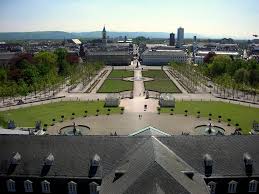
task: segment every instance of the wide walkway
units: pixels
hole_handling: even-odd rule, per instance
[[[99,116],[95,116],[84,118],[80,118],[73,120],[66,121],[63,123],[58,123],[54,126],[48,128],[49,134],[53,135],[58,134],[60,128],[65,126],[72,125],[74,121],[78,125],[85,125],[90,127],[89,135],[109,135],[116,132],[119,135],[127,135],[136,131],[136,130],[144,128],[150,126],[160,129],[165,132],[174,135],[181,135],[183,131],[185,133],[189,133],[192,135],[196,135],[200,133],[194,128],[200,125],[208,125],[209,121],[203,118],[197,119],[196,117],[190,116],[186,117],[182,115],[176,115],[162,114],[160,115],[152,113],[143,113],[141,118],[139,118],[139,114],[130,113],[126,113],[122,115]],[[228,127],[226,123],[217,123],[211,123],[221,127],[222,127],[226,130],[225,134],[228,135],[234,132],[234,127]]]
[[[134,97],[143,96],[144,96],[144,92],[145,90],[144,86],[144,82],[142,78],[142,72],[140,68],[136,69],[134,71],[134,89],[133,91]]]

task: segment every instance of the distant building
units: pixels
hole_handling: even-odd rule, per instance
[[[87,52],[86,55],[86,60],[89,62],[100,62],[106,65],[112,65],[117,66],[130,65],[133,55],[131,54],[127,51],[95,51],[93,52]]]
[[[178,27],[177,36],[177,45],[175,45],[179,48],[181,48],[181,47],[184,43],[184,28],[180,27],[179,29]]]
[[[171,46],[175,46],[175,35],[176,34],[172,33],[170,35],[170,41],[169,45]]]
[[[204,63],[204,59],[208,54],[212,52],[213,53],[215,53],[215,55],[224,55],[234,58],[240,58],[241,56],[242,55],[238,52],[224,51],[215,51],[211,52],[213,51],[204,50],[200,50],[196,52],[194,56],[194,63],[197,64],[202,64]]]
[[[177,62],[184,63],[187,61],[188,57],[186,52],[182,50],[178,50],[174,49],[175,50],[170,49],[166,50],[165,48],[161,49],[157,48],[159,49],[147,49],[141,56],[143,65],[168,65],[168,63],[173,62]]]
[[[3,52],[5,53],[0,52],[0,67],[8,68],[11,64],[12,60],[16,58],[19,54],[20,53],[12,52]]]
[[[205,56],[194,56],[194,63],[197,64],[203,64],[204,62],[204,60]]]
[[[235,44],[235,41],[233,39],[229,38],[224,38],[220,40],[220,43],[223,44]]]

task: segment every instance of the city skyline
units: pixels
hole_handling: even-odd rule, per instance
[[[104,25],[108,26],[108,31],[143,32],[176,32],[177,28],[181,26],[185,28],[187,32],[210,36],[228,36],[244,38],[251,38],[253,34],[259,34],[259,27],[255,24],[259,17],[259,9],[256,5],[256,0],[247,0],[249,1],[235,0],[226,1],[220,0],[210,0],[205,3],[201,0],[195,1],[188,0],[182,1],[174,1],[164,0],[163,3],[151,0],[151,1],[144,0],[138,1],[134,0],[130,1],[126,1],[110,0],[105,2],[89,0],[85,1],[79,0],[75,1],[69,0],[59,1],[41,0],[36,2],[32,0],[2,0],[0,11],[0,24],[1,28],[0,32],[19,32],[42,31],[56,31],[77,32],[100,31],[100,28]]]

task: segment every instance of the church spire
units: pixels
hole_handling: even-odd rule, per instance
[[[105,46],[107,43],[107,35],[105,25],[104,26],[102,33],[102,41]]]

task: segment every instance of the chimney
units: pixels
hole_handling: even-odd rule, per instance
[[[247,176],[251,176],[253,172],[253,160],[249,153],[245,153],[243,156],[244,163],[245,167],[245,169]]]
[[[12,156],[11,163],[13,165],[18,165],[21,159],[21,156],[17,151],[13,157]]]
[[[95,154],[91,161],[89,172],[89,177],[94,177],[96,175],[97,171],[100,166],[100,162],[101,160],[99,155],[97,154]]]
[[[100,165],[100,160],[101,160],[99,155],[97,154],[96,153],[91,161],[91,166],[94,167],[99,167]]]
[[[50,153],[45,160],[44,164],[47,166],[52,166],[54,162],[54,157],[52,153]]]
[[[205,176],[209,177],[209,175],[210,177],[212,173],[213,163],[212,157],[208,154],[205,154],[203,158],[204,160]]]

